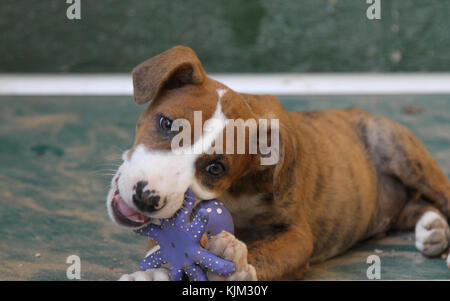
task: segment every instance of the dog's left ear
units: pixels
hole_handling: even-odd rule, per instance
[[[132,70],[134,93],[134,99],[137,104],[143,104],[151,100],[156,98],[161,90],[178,88],[188,84],[201,84],[205,78],[205,72],[196,54],[191,48],[183,46],[176,46],[140,64]]]

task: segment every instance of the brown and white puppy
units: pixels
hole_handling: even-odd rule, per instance
[[[133,70],[134,96],[136,104],[150,103],[139,119],[134,146],[123,155],[123,162],[113,179],[107,199],[108,211],[113,221],[125,227],[138,228],[156,218],[171,217],[181,207],[184,192],[190,187],[199,199],[220,198],[232,212],[236,228],[235,236],[225,232],[214,237],[206,243],[205,247],[216,254],[236,262],[238,271],[227,280],[242,280],[301,279],[310,264],[325,260],[343,252],[358,242],[369,237],[382,234],[392,228],[416,229],[416,247],[426,255],[438,255],[446,249],[450,236],[447,220],[450,215],[450,185],[446,176],[418,138],[398,123],[382,118],[373,116],[358,108],[304,112],[286,112],[276,97],[268,95],[251,95],[239,93],[206,76],[198,57],[189,47],[177,46],[142,63]],[[279,161],[273,165],[260,165],[261,154],[175,154],[171,149],[171,141],[176,133],[171,130],[172,121],[181,118],[194,122],[194,111],[201,111],[204,119],[279,119]],[[163,268],[121,276],[123,280],[168,280],[167,269]],[[218,131],[211,131],[199,137],[193,137],[194,142],[213,140],[225,128],[220,126]],[[224,279],[212,273],[208,273],[209,279]]]

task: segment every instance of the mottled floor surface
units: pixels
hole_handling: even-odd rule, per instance
[[[143,107],[135,106],[130,97],[4,97],[0,99],[0,280],[66,280],[66,258],[73,253],[81,257],[82,280],[116,280],[121,273],[134,271],[143,254],[145,238],[115,227],[109,222],[104,205],[110,175],[119,161],[119,154],[132,144],[135,122]],[[450,96],[332,97],[302,97],[283,97],[284,105],[290,110],[307,110],[354,106],[360,106],[372,113],[386,116],[404,124],[420,137],[448,175],[450,171]],[[381,240],[371,240],[360,244],[345,254],[311,268],[307,279],[366,279],[367,257],[373,253],[381,257],[381,279],[450,279],[450,272],[442,259],[427,259],[415,250],[412,232],[396,232]],[[418,114],[406,114],[403,107],[409,105],[420,105],[424,110]]]

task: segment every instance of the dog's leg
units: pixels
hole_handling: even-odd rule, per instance
[[[431,211],[440,214],[439,210],[427,202],[419,199],[415,199],[417,200],[412,200],[407,202],[405,206],[402,210],[395,223],[393,226],[393,229],[404,230],[411,230],[415,228],[420,219],[426,212]]]
[[[144,271],[138,271],[131,274],[126,274],[122,275],[119,279],[119,281],[170,281],[169,270],[164,268],[160,268],[158,269],[151,269]]]
[[[439,255],[445,251],[450,241],[450,229],[446,219],[439,210],[432,206],[427,202],[420,200],[409,201],[402,211],[394,227],[394,228],[407,230],[415,228],[415,244],[418,250],[427,256],[435,256]]]
[[[228,233],[224,232],[219,235],[212,237],[205,247],[217,255],[235,262],[237,268],[235,273],[227,277],[221,277],[217,275],[209,274],[207,279],[230,280],[267,280],[282,279],[287,275],[303,275],[308,266],[313,247],[312,236],[309,230],[309,226],[305,222],[299,223],[304,219],[299,217],[298,224],[291,226],[288,231],[279,233],[268,239],[255,241],[248,244],[248,262],[247,259],[247,246],[232,235]]]
[[[220,280],[253,281],[258,280],[256,274],[255,268],[247,262],[247,246],[242,242],[235,238],[235,236],[223,230],[221,233],[213,237],[206,242],[205,248],[211,252],[225,259],[232,261],[236,264],[236,271],[232,275],[226,276],[222,276],[210,271],[207,274],[207,279],[215,281]]]
[[[249,251],[248,259],[255,267],[259,280],[280,280],[285,279],[287,275],[296,275],[302,278],[308,268],[313,249],[313,241],[312,236],[309,231],[309,226],[305,225],[291,225],[291,229],[266,240],[261,240],[250,243],[248,247]]]
[[[411,132],[408,129],[397,123],[383,118],[372,117],[361,122],[361,133],[373,158],[378,170],[387,175],[393,176],[403,183],[409,190],[415,191],[421,196],[420,198],[430,203],[448,218],[450,218],[450,183],[445,174],[439,167],[437,162],[427,150],[421,141]]]
[[[420,199],[429,205],[418,204],[410,201],[403,210],[397,222],[397,228],[411,228],[415,223],[416,239],[416,246],[424,255],[433,256],[441,254],[447,246],[450,239],[447,220],[450,216],[450,183],[446,175],[439,167],[436,161],[417,137],[406,128],[395,122],[382,118],[373,117],[363,120],[360,125],[361,134],[373,158],[378,170],[387,175],[397,178],[410,191],[414,192]]]

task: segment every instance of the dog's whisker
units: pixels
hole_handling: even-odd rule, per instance
[[[118,163],[104,163],[106,164],[96,165],[98,167],[118,167],[122,164]]]
[[[114,173],[117,171],[114,169],[104,169],[100,170],[93,170],[90,172],[95,173],[103,173],[105,172],[110,173]]]
[[[109,176],[113,176],[116,174],[114,173],[94,173],[94,175],[98,175]]]

